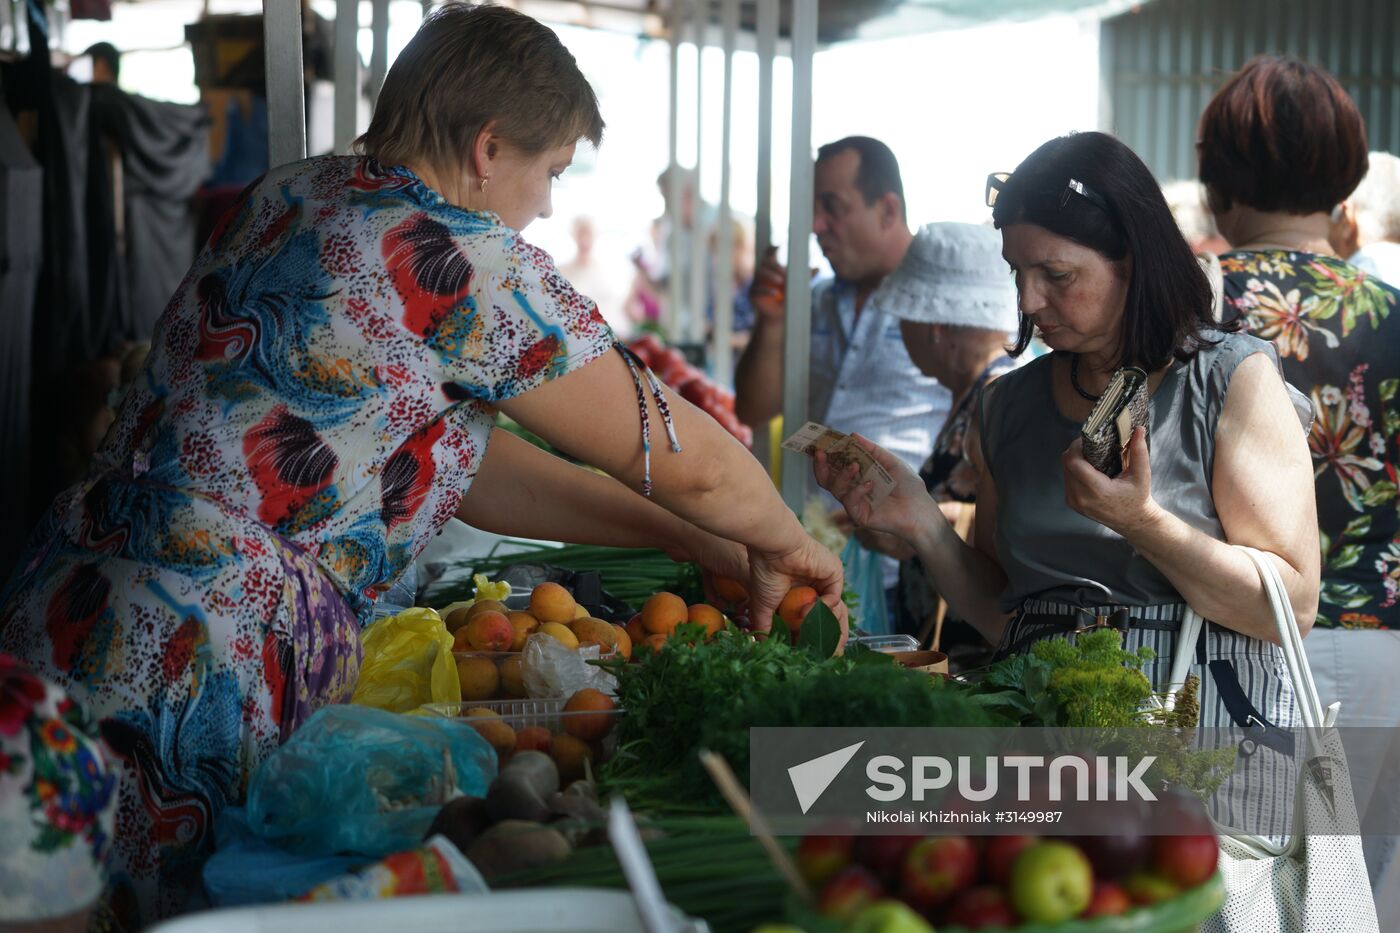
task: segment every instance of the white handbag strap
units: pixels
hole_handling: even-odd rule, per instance
[[[1174,709],[1177,697],[1184,686],[1194,658],[1198,639],[1204,623],[1202,617],[1188,606],[1185,611],[1179,630],[1167,686],[1167,694],[1161,706],[1168,710]]]
[[[1269,557],[1252,547],[1238,546],[1256,566],[1272,609],[1279,636],[1279,643],[1287,666],[1304,727],[1315,750],[1321,750],[1320,731],[1334,721],[1338,707],[1335,703],[1329,710],[1323,708],[1303,646],[1295,615],[1277,568]]]

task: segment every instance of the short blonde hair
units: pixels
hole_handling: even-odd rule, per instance
[[[382,87],[369,128],[355,143],[355,150],[388,165],[421,161],[437,167],[459,166],[465,160],[483,126],[496,120],[498,134],[529,155],[586,138],[596,147],[601,141],[604,126],[595,94],[570,53],[552,30],[524,14],[499,6],[449,2],[430,14],[393,64]]]

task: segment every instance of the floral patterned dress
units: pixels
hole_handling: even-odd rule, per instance
[[[1241,315],[1254,335],[1275,342],[1287,381],[1310,395],[1317,415],[1309,439],[1314,464],[1323,567],[1318,626],[1369,629],[1400,629],[1400,503],[1397,499],[1396,465],[1400,458],[1400,291],[1339,259],[1303,252],[1272,250],[1230,252],[1221,257],[1226,308]]]
[[[252,769],[322,704],[349,701],[359,669],[359,627],[370,620],[372,605],[455,511],[481,463],[497,404],[608,352],[613,337],[595,307],[558,275],[551,260],[491,215],[454,208],[407,170],[356,158],[326,156],[279,168],[250,187],[217,227],[160,319],[146,368],[125,399],[88,480],[61,496],[35,536],[0,604],[0,647],[68,689],[102,722],[103,736],[120,762],[121,790],[113,864],[119,916],[145,922],[191,905],[216,813],[242,796]]]

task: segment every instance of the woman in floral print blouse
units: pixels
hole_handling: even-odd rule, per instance
[[[1344,89],[1326,72],[1294,60],[1260,56],[1224,84],[1203,113],[1200,130],[1200,176],[1222,235],[1235,247],[1220,258],[1224,281],[1224,316],[1239,315],[1253,334],[1276,343],[1286,379],[1311,397],[1316,415],[1309,439],[1314,463],[1323,570],[1318,619],[1304,644],[1324,702],[1341,699],[1341,725],[1394,726],[1400,723],[1400,532],[1396,472],[1400,450],[1400,292],[1335,256],[1328,242],[1329,213],[1349,195],[1368,170],[1367,140],[1362,118]],[[1374,891],[1393,890],[1380,876],[1385,837],[1366,837]],[[1360,780],[1374,780],[1376,770],[1367,763],[1383,749],[1348,749]],[[1381,903],[1381,928],[1400,926],[1400,910],[1388,914]],[[1367,789],[1359,786],[1357,800],[1364,824]]]
[[[116,902],[136,906],[134,924],[197,905],[213,818],[243,795],[251,771],[322,704],[349,701],[359,668],[360,632],[376,601],[451,516],[496,533],[621,546],[657,545],[720,572],[749,578],[752,616],[764,625],[793,580],[811,581],[840,615],[840,562],[807,536],[751,456],[712,419],[675,397],[618,346],[600,314],[519,231],[551,210],[551,183],[570,164],[577,140],[599,141],[603,127],[593,92],[552,30],[507,8],[452,3],[431,14],[390,70],[359,156],[316,158],[276,168],[249,187],[219,224],[162,316],[145,369],[133,386],[87,480],[59,498],[0,600],[0,647],[80,697],[118,760],[121,788],[113,855]],[[608,476],[568,464],[492,427],[498,410]]]

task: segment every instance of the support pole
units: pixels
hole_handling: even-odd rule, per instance
[[[369,94],[372,110],[375,106],[388,69],[389,0],[373,0],[372,9],[372,48],[370,62],[370,73]]]
[[[791,175],[784,339],[783,404],[784,432],[788,434],[802,426],[808,415],[811,312],[811,287],[809,269],[809,244],[812,222],[814,170],[811,151],[813,60],[816,45],[818,0],[793,0],[791,40],[793,69],[792,98]],[[783,450],[782,494],[785,502],[800,515],[805,504],[811,465],[805,455]]]
[[[273,168],[306,158],[305,92],[302,47],[302,25],[300,4],[277,0],[263,0],[263,15],[268,122],[269,167]]]
[[[722,46],[724,54],[721,147],[721,183],[715,263],[714,325],[711,358],[712,376],[719,385],[727,387],[733,382],[733,355],[731,343],[734,297],[732,261],[733,229],[731,203],[731,153],[733,78],[733,58],[738,28],[738,0],[721,0]]]
[[[755,215],[755,269],[762,260],[767,249],[773,243],[773,233],[771,211],[772,189],[773,72],[778,26],[778,0],[757,0],[756,47],[758,62],[758,142],[757,201]]]
[[[667,193],[669,232],[666,245],[667,250],[668,288],[663,315],[663,331],[668,341],[674,343],[680,338],[681,306],[684,301],[681,244],[681,207],[683,192],[678,153],[679,139],[679,50],[685,22],[685,0],[671,0],[669,12],[670,75],[669,124],[669,157],[667,177]]]
[[[334,151],[339,154],[346,154],[357,135],[359,92],[359,60],[357,41],[359,5],[358,0],[337,0],[334,30]]]
[[[696,0],[694,7],[693,33],[696,50],[696,120],[695,133],[696,147],[694,173],[690,183],[693,189],[692,208],[690,292],[687,323],[687,341],[692,344],[702,344],[705,338],[707,289],[708,281],[707,258],[708,246],[701,185],[704,160],[703,146],[704,138],[704,99],[703,56],[706,39],[709,0]]]

